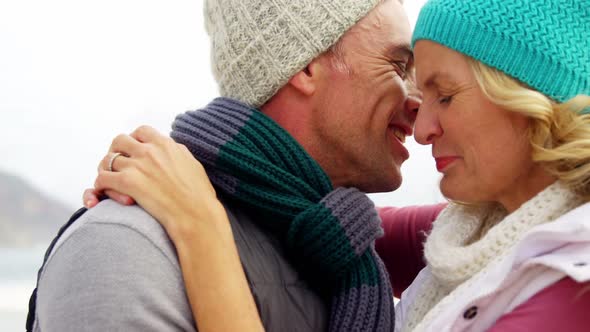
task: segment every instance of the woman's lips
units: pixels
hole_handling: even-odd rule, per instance
[[[436,167],[439,172],[441,172],[445,169],[452,163],[459,158],[457,157],[438,157],[440,158],[435,158],[436,163]]]

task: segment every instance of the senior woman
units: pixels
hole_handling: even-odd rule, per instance
[[[590,279],[590,117],[590,9],[585,1],[462,1],[441,0],[429,2],[422,10],[413,37],[418,86],[424,94],[415,127],[415,137],[419,143],[431,145],[437,168],[443,175],[440,184],[441,192],[452,202],[436,220],[424,246],[427,264],[404,294],[396,311],[402,331],[448,330],[474,331],[523,329],[532,331],[563,329],[568,331],[589,329],[590,319],[569,319],[590,309],[589,293],[584,293]]]
[[[431,0],[421,11],[413,37],[417,83],[424,96],[416,121],[415,134],[418,143],[431,145],[437,168],[442,174],[441,191],[451,202],[434,223],[423,247],[426,264],[403,295],[396,309],[396,331],[553,331],[558,328],[569,331],[587,331],[590,323],[590,192],[590,2],[570,0]],[[135,199],[164,223],[166,230],[205,223],[229,228],[225,215],[202,210],[199,218],[181,217],[176,223],[188,222],[180,226],[170,222],[173,211],[194,211],[196,202],[178,200],[173,203],[157,204],[158,196],[110,183],[98,177],[99,188],[135,194]],[[185,165],[174,169],[188,173],[177,178],[192,179],[194,188],[211,187],[203,171],[182,149],[167,149],[169,158]],[[183,271],[187,281],[208,274],[197,267],[203,257],[196,255],[192,265]],[[153,165],[142,165],[151,172],[165,173],[157,185],[165,194],[167,177],[178,176]],[[143,141],[161,142],[169,140],[152,132],[142,137]],[[224,257],[229,261],[239,261],[234,250]],[[204,231],[191,234],[203,240],[211,234]],[[387,267],[392,271],[403,270],[404,266]],[[139,189],[144,183],[125,183]],[[171,231],[173,241],[181,240]],[[396,221],[384,218],[385,225]]]

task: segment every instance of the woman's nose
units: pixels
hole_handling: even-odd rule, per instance
[[[430,109],[423,103],[418,111],[416,119],[414,132],[415,140],[419,143],[425,145],[432,144],[435,138],[442,135],[443,131],[439,121],[438,114],[434,111]]]

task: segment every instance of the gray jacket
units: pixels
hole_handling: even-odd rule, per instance
[[[38,288],[34,332],[63,331],[196,331],[195,325],[185,291],[182,276],[174,246],[159,223],[138,206],[122,206],[109,199],[84,214],[64,233],[55,246],[40,277]],[[281,245],[275,238],[259,228],[252,220],[253,216],[229,203],[224,202],[232,227],[240,257],[260,314],[267,331],[323,331],[327,329],[329,310],[316,293],[302,280],[286,258]],[[231,319],[232,312],[227,312],[227,318]]]

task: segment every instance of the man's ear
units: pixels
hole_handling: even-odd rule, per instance
[[[318,86],[319,80],[325,73],[322,62],[317,59],[313,59],[305,68],[298,72],[289,80],[289,84],[299,91],[301,93],[308,96],[313,94],[316,90]]]

